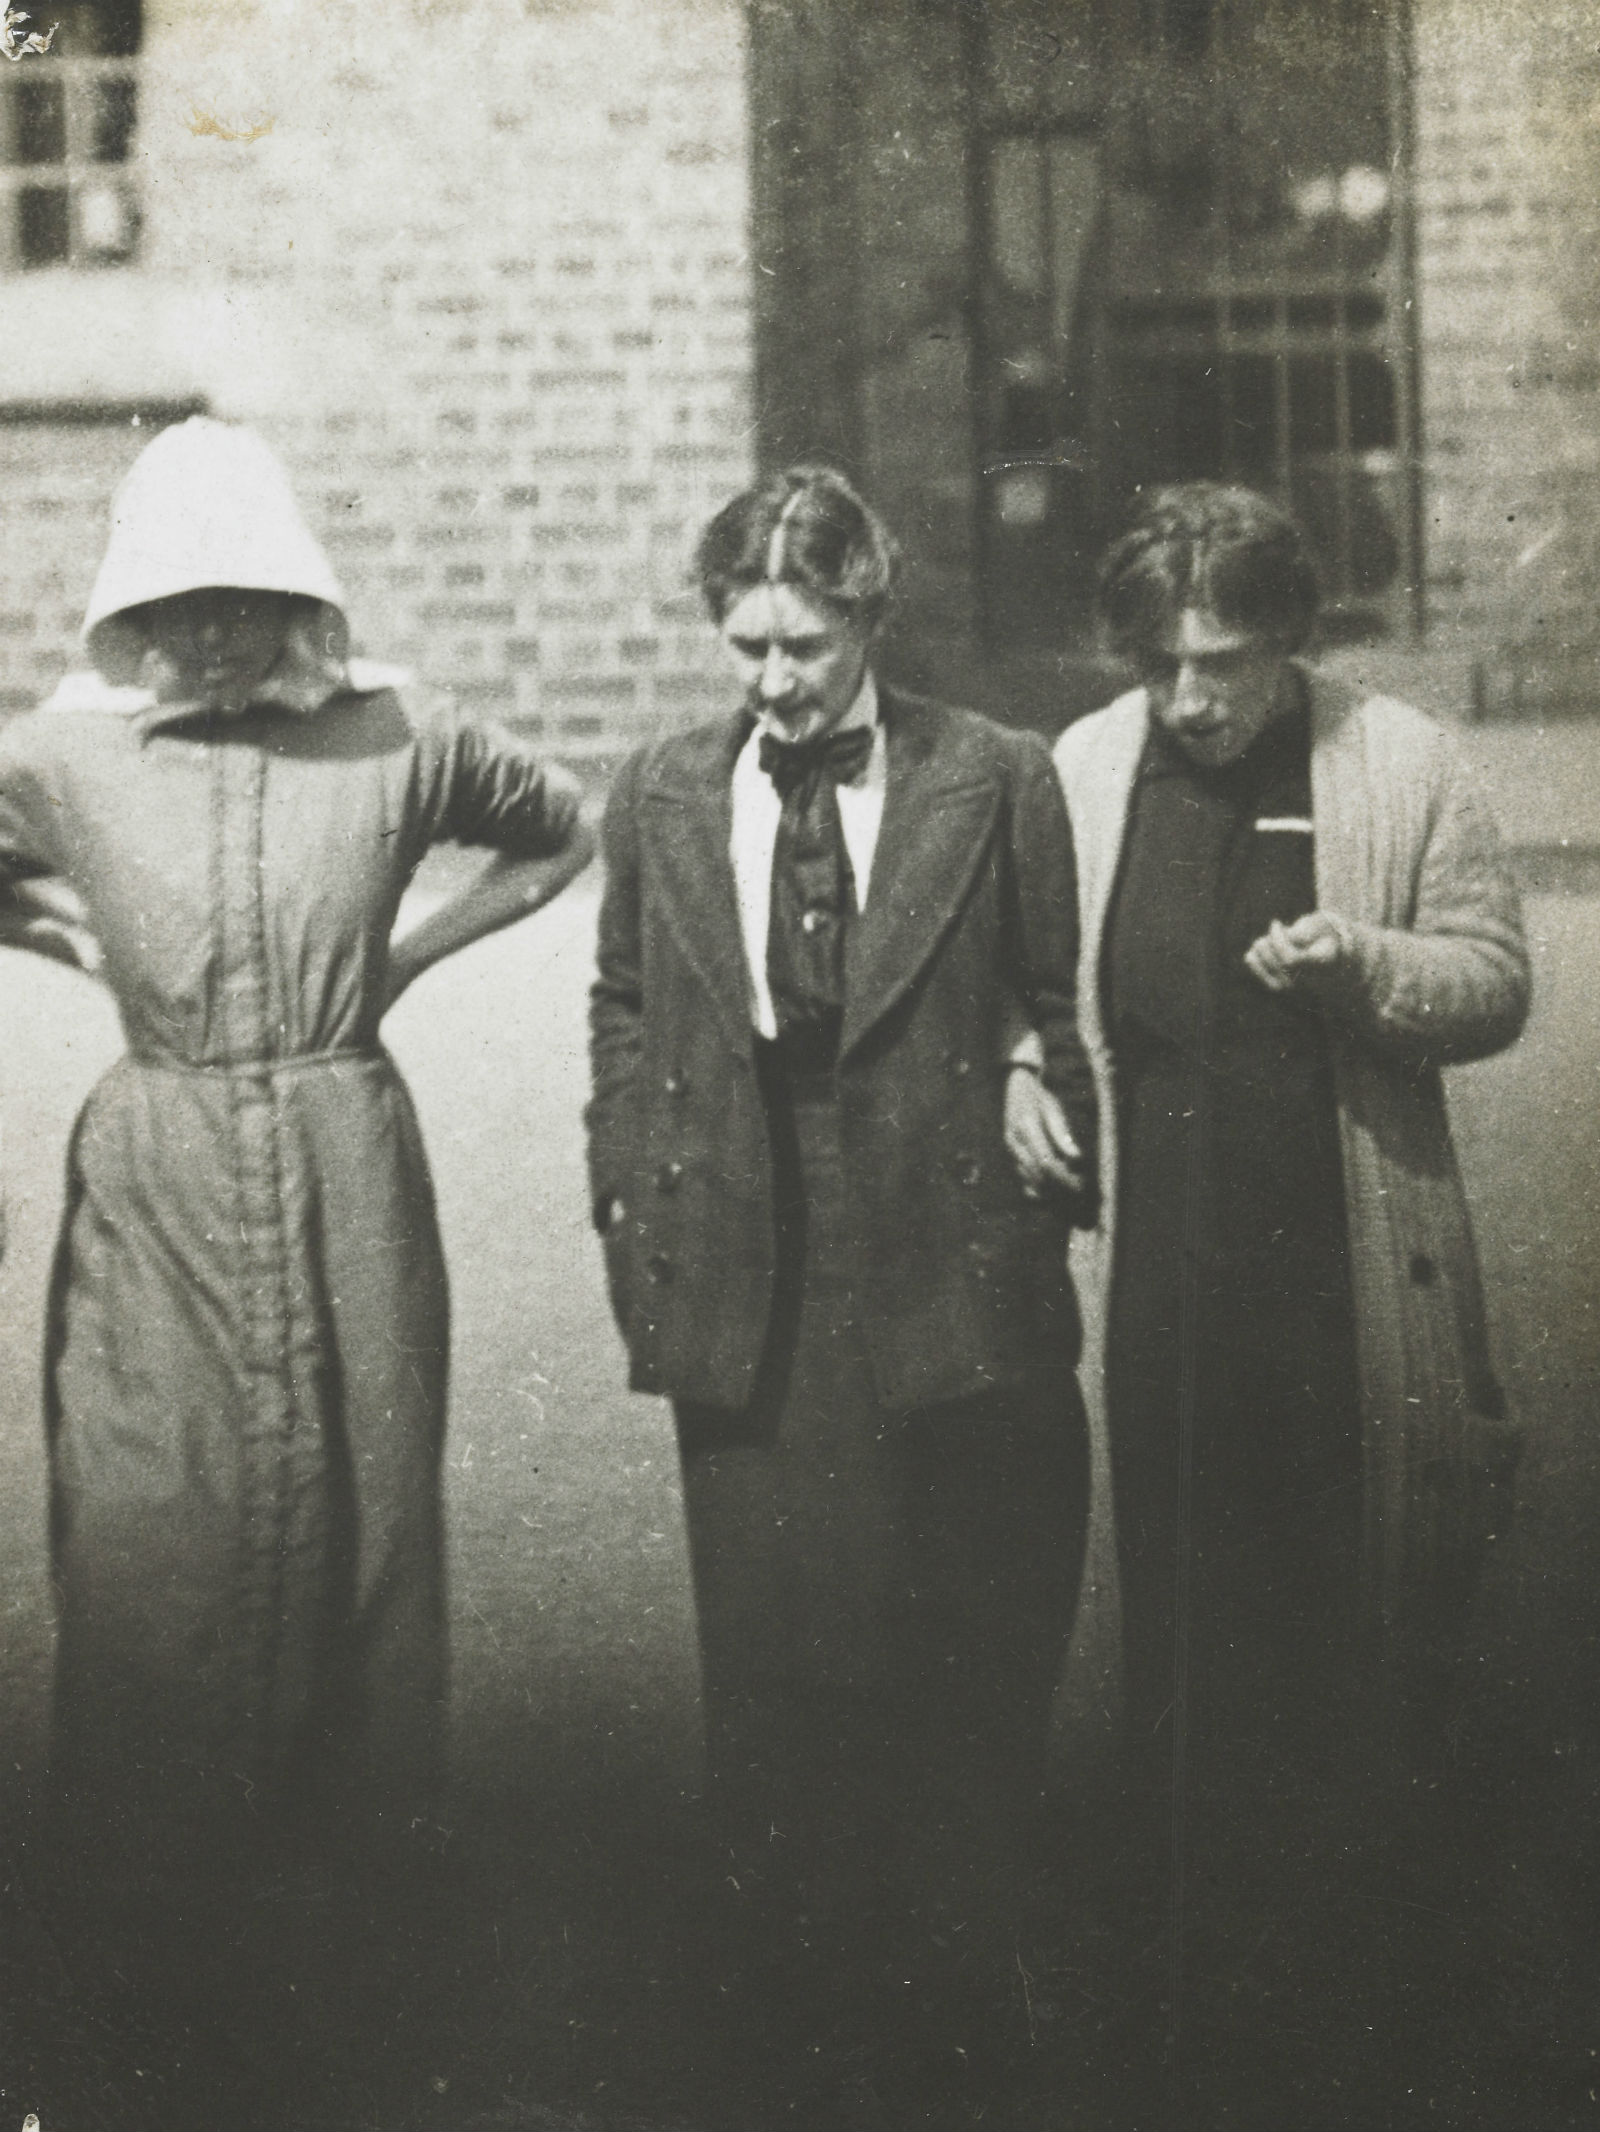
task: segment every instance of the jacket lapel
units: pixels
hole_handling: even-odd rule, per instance
[[[841,1058],[849,1053],[915,981],[965,898],[986,851],[1003,796],[996,772],[967,742],[960,726],[937,708],[883,689],[881,696],[888,754],[884,810],[866,906],[848,936]]]
[[[747,1053],[753,1043],[748,984],[730,854],[732,769],[748,727],[741,715],[724,727],[707,728],[660,752],[641,789],[642,836],[660,890],[663,915],[684,957],[700,978],[736,1050]]]

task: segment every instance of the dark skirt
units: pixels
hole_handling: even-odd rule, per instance
[[[896,1853],[913,1879],[925,1881],[937,1855],[958,1880],[999,1872],[1045,1789],[1050,1708],[1081,1568],[1086,1508],[1086,1434],[1070,1358],[1041,1341],[1010,1387],[926,1410],[895,1412],[877,1398],[864,1335],[862,1289],[849,1247],[837,1110],[830,1076],[790,1076],[772,1053],[763,1063],[779,1188],[780,1283],[759,1394],[741,1413],[680,1406],[678,1420],[704,1679],[712,1790],[728,1826],[745,1825],[770,1859],[778,1829],[792,1867],[805,1858],[860,1894]]]
[[[1362,1478],[1354,1319],[1333,1107],[1314,1086],[1245,1089],[1174,1056],[1129,1074],[1121,1105],[1123,1168],[1109,1335],[1108,1385],[1131,1731],[1164,1764],[1213,1742],[1224,1754],[1332,1720],[1355,1649]]]
[[[1273,723],[1235,764],[1204,768],[1153,727],[1135,788],[1104,950],[1107,1025],[1117,1066],[1118,1211],[1108,1330],[1108,1405],[1122,1586],[1130,1732],[1166,1760],[1168,1778],[1205,1736],[1244,1742],[1329,1705],[1353,1617],[1362,1478],[1355,1347],[1339,1127],[1325,1022],[1299,998],[1270,993],[1246,967],[1252,941],[1316,907],[1308,713],[1303,707]]]

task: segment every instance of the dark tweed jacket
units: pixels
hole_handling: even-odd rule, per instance
[[[1048,751],[1038,737],[882,688],[888,759],[884,814],[866,908],[848,936],[845,1011],[837,1083],[868,1346],[880,1396],[894,1408],[915,1408],[1011,1382],[1042,1351],[1075,1355],[1079,1326],[1064,1267],[1067,1224],[1091,1211],[1024,1199],[1003,1145],[1003,1044],[1007,1002],[1020,1002],[1043,1037],[1046,1079],[1064,1100],[1082,1146],[1094,1148],[1094,1095],[1075,1023],[1076,889],[1070,830]],[[587,1115],[596,1218],[620,1201],[624,1215],[607,1233],[608,1271],[637,1389],[730,1409],[751,1393],[774,1296],[772,1173],[729,850],[732,767],[747,726],[735,717],[652,744],[625,764],[610,795],[603,832],[606,878],[591,1016],[593,1092]]]

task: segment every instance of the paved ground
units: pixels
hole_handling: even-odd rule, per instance
[[[575,1810],[585,1798],[673,1801],[693,1781],[696,1747],[692,1637],[672,1442],[660,1407],[628,1396],[585,1216],[581,1167],[582,1011],[596,907],[592,881],[533,922],[432,974],[401,1007],[388,1034],[416,1094],[435,1166],[456,1298],[456,1355],[449,1474],[460,1819],[499,1829],[504,1869],[454,1943],[457,1993],[419,2056],[326,2090],[316,2123],[539,2123],[546,2103],[613,2125],[611,2098],[675,2124],[698,2123],[701,2052],[635,2000],[607,1955],[611,1935],[649,1910],[652,1889],[592,1866],[599,1818]],[[1600,1733],[1595,1687],[1600,1601],[1600,1321],[1595,1274],[1600,1265],[1600,903],[1582,869],[1545,868],[1529,910],[1539,978],[1535,1022],[1514,1055],[1457,1076],[1457,1119],[1509,1383],[1532,1428],[1517,1517],[1483,1601],[1483,1686],[1459,1751],[1460,1811],[1431,1830],[1453,1853],[1443,1880],[1399,1880],[1346,1907],[1346,1929],[1373,1934],[1364,1996],[1328,2002],[1289,2034],[1247,1960],[1235,1980],[1233,2061],[1192,2132],[1228,2125],[1366,2132],[1411,2123],[1522,2132],[1600,2121],[1600,1991],[1592,1958]],[[12,1795],[38,1770],[50,1654],[35,1350],[64,1137],[80,1096],[118,1046],[106,1002],[79,979],[0,953],[0,1086],[12,1235],[0,1285],[0,1718]],[[1036,2035],[1036,2132],[1174,2132],[1078,2077],[1082,2051]],[[1063,2036],[1093,2002],[1093,1985],[1063,1973],[1051,2004]],[[759,2119],[722,2110],[716,2122],[756,2132]],[[777,2101],[758,2124],[799,2121]]]

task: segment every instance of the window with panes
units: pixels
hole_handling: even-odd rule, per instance
[[[1103,0],[1086,30],[1084,5],[1035,3],[986,11],[974,89],[985,614],[997,641],[1068,642],[1088,627],[1094,559],[1149,485],[1194,477],[1236,479],[1269,490],[1293,507],[1318,551],[1332,635],[1382,635],[1412,626],[1420,571],[1416,491],[1414,320],[1408,203],[1407,26],[1398,0]]]
[[[0,271],[121,263],[134,256],[139,234],[138,198],[130,163],[138,115],[138,57],[141,29],[139,0],[64,0],[64,4],[30,8],[29,32],[55,30],[48,51],[24,56],[0,70]]]

